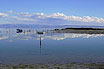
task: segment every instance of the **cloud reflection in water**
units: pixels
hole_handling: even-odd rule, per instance
[[[50,30],[42,30],[46,33],[42,34],[40,34],[36,33],[40,30],[32,29],[22,29],[23,31],[19,33],[17,33],[16,29],[0,29],[1,33],[0,34],[0,40],[9,40],[11,42],[15,40],[30,40],[31,39],[36,40],[40,40],[40,36],[41,38],[41,40],[49,39],[56,40],[63,40],[69,38],[69,39],[76,38],[89,38],[102,37],[104,36],[104,34],[88,34],[74,33],[62,33],[54,32]]]

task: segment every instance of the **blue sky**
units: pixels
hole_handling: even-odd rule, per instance
[[[37,24],[38,23],[51,24],[55,23],[53,24],[78,24],[87,25],[85,24],[90,25],[104,25],[104,0],[0,0],[0,23],[33,23]],[[8,14],[8,11],[12,11],[10,12]]]
[[[0,11],[3,12],[4,12],[12,10],[18,12],[28,12],[32,13],[37,12],[52,13],[60,12],[65,14],[68,15],[83,16],[93,16],[100,17],[104,17],[104,13],[103,15],[104,9],[104,0],[0,0],[0,8],[1,6]]]

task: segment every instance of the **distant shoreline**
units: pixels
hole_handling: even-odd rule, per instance
[[[63,29],[60,30],[68,30],[70,29],[75,30],[104,30],[104,28],[67,28]],[[60,29],[56,29],[54,30],[58,30]]]
[[[63,29],[54,29],[54,33],[74,33],[87,34],[104,34],[104,28],[65,28]]]

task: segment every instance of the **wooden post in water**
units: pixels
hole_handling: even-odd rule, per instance
[[[40,56],[41,54],[41,48],[42,44],[41,39],[41,34],[40,37]]]

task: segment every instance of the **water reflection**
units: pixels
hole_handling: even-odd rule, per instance
[[[104,36],[104,34],[91,34],[81,33],[77,33],[63,32],[59,32],[51,30],[44,30],[30,29],[0,29],[0,40],[6,40],[6,39],[14,41],[15,40],[30,40],[28,39],[41,40],[39,39],[43,40],[46,39],[59,40],[63,40],[69,38],[69,39],[76,38],[81,38],[79,37],[84,38],[89,38],[100,37]]]
[[[0,51],[1,57],[0,55],[1,60],[0,61],[3,60],[6,64],[8,61],[8,63],[12,61],[16,61],[18,63],[24,62],[25,63],[39,63],[37,62],[43,63],[41,62],[45,63],[50,62],[50,63],[55,62],[57,61],[58,63],[62,62],[61,63],[65,62],[67,63],[76,61],[81,62],[88,62],[92,61],[95,62],[95,60],[99,62],[101,62],[104,58],[103,51],[104,53],[104,39],[99,37],[104,37],[104,34],[95,34],[77,33],[63,32],[64,31],[58,32],[54,30],[50,30],[34,29],[27,29],[29,28],[21,29],[7,29],[1,28],[0,31]],[[64,61],[61,61],[62,59]],[[32,59],[34,60],[31,60]]]

